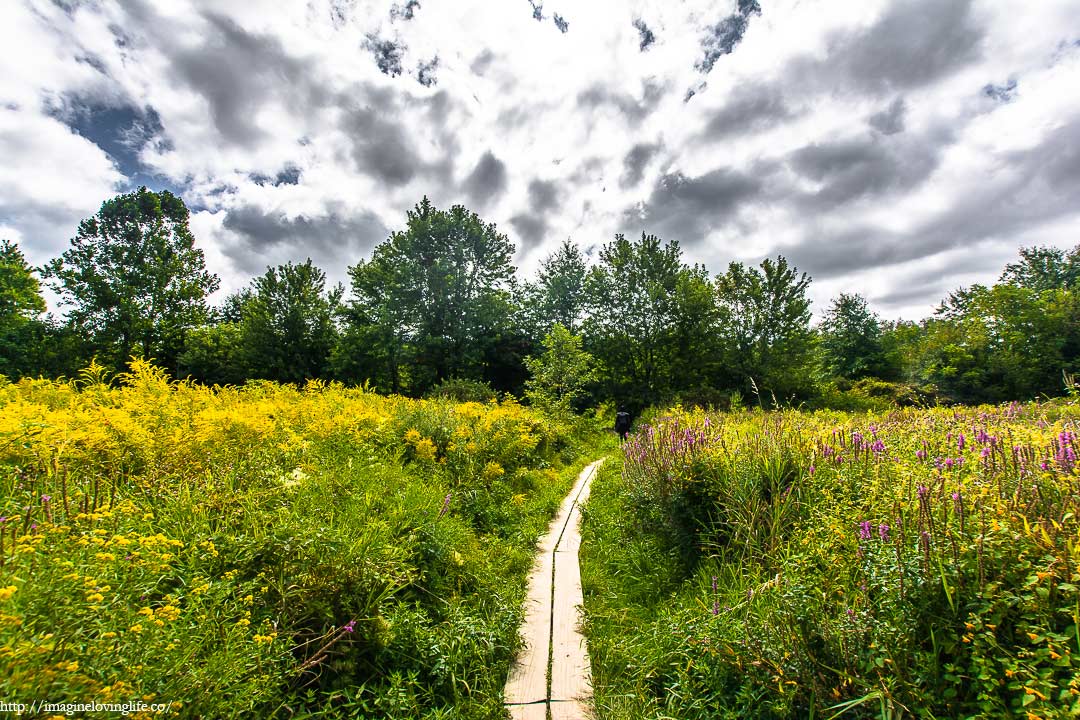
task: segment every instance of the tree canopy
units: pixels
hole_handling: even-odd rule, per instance
[[[486,223],[459,204],[446,211],[436,209],[426,197],[407,216],[407,226],[376,247],[370,259],[349,268],[353,297],[349,310],[349,319],[373,356],[369,367],[383,366],[376,377],[396,392],[406,387],[419,394],[449,378],[489,379],[499,388],[504,377],[484,377],[495,367],[484,362],[497,357],[499,343],[513,335],[511,293],[513,244],[491,224]]]
[[[790,266],[782,255],[775,260],[765,259],[758,268],[746,268],[742,263],[731,262],[726,273],[717,277],[715,283],[719,315],[718,331],[726,341],[725,363],[737,376],[733,381],[742,381],[747,390],[769,391],[780,397],[805,393],[811,380],[808,367],[812,334],[810,329],[811,309],[807,293],[810,277]]]
[[[935,316],[918,321],[883,321],[862,295],[843,293],[832,300],[816,327],[811,327],[810,277],[779,256],[751,267],[735,261],[715,277],[703,266],[687,264],[680,243],[643,232],[637,240],[618,233],[593,256],[569,238],[541,261],[535,278],[519,282],[513,262],[514,245],[497,227],[460,205],[441,210],[425,198],[406,214],[404,225],[348,269],[351,293],[345,303],[341,287],[327,289],[325,274],[310,260],[273,267],[208,309],[207,298],[218,286],[189,230],[187,209],[179,197],[142,188],[106,201],[95,215],[81,222],[68,250],[40,271],[63,301],[64,318],[46,315],[38,279],[16,244],[0,242],[0,373],[11,378],[37,374],[73,374],[93,357],[119,371],[133,354],[154,357],[173,374],[207,383],[238,384],[257,377],[297,383],[314,377],[365,384],[386,392],[475,398],[506,391],[552,409],[613,400],[633,410],[673,402],[727,405],[756,392],[759,400],[856,406],[882,398],[900,402],[983,402],[1057,394],[1063,390],[1062,376],[1080,371],[1080,248],[1024,247],[993,284],[958,288],[944,299]]]
[[[68,250],[45,267],[45,275],[68,309],[67,318],[73,328],[91,339],[93,350],[119,370],[133,354],[156,358],[157,362],[174,372],[186,331],[207,320],[206,296],[218,288],[219,278],[206,270],[203,252],[197,248],[188,225],[189,213],[182,200],[168,191],[152,192],[145,188],[105,201],[96,215],[81,222]]]

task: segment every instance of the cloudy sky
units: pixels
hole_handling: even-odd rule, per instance
[[[593,251],[616,234],[654,233],[682,244],[687,259],[720,273],[732,259],[750,263],[781,253],[812,277],[818,311],[839,291],[862,292],[885,317],[925,317],[949,290],[975,282],[992,282],[1021,246],[1080,244],[1080,0],[648,0],[399,0],[395,3],[358,0],[3,0],[0,17],[0,235],[19,241],[33,264],[63,252],[78,223],[111,196],[142,185],[179,192],[192,210],[192,229],[226,292],[243,286],[268,265],[311,257],[335,280],[405,220],[405,212],[427,194],[439,207],[462,202],[508,234],[517,247],[516,262],[526,276],[567,236]]]

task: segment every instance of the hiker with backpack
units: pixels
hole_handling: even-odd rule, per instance
[[[625,407],[620,407],[615,417],[615,422],[614,429],[616,433],[620,435],[621,439],[625,441],[631,429],[632,422],[631,415],[626,411]]]

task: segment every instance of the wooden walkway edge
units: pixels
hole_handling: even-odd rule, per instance
[[[539,540],[537,555],[529,577],[524,622],[522,629],[525,646],[511,669],[504,691],[504,703],[514,720],[547,720],[549,707],[551,720],[585,720],[591,717],[591,670],[585,640],[580,631],[579,609],[583,602],[578,555],[580,544],[580,504],[587,499],[592,478],[602,459],[585,467],[545,533]]]

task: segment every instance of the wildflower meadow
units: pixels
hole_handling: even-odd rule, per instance
[[[169,702],[169,715],[184,717],[502,717],[501,688],[518,642],[524,586],[535,539],[572,483],[587,428],[548,422],[512,400],[485,403],[381,397],[365,390],[312,382],[303,388],[261,382],[225,389],[172,381],[148,362],[135,361],[130,372],[110,382],[93,366],[75,381],[25,380],[0,386],[0,696],[58,702]]]
[[[716,414],[676,409],[644,426],[623,446],[622,461],[605,465],[586,510],[583,555],[587,633],[593,662],[598,713],[603,718],[902,718],[1076,717],[1080,712],[1080,590],[1076,404],[1064,401],[964,408],[906,409],[866,414],[761,410]]]

